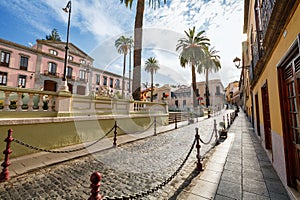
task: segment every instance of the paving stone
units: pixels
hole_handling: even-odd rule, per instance
[[[186,163],[173,179],[168,180],[179,167],[185,159],[193,143],[195,136],[195,128],[199,126],[199,131],[203,140],[209,140],[213,127],[213,119],[208,119],[200,122],[148,138],[123,145],[117,148],[111,148],[101,152],[68,161],[55,165],[48,166],[19,176],[13,177],[10,181],[12,185],[5,183],[0,183],[0,194],[1,199],[13,200],[18,199],[87,199],[90,195],[90,176],[93,172],[98,171],[102,174],[100,193],[104,196],[114,197],[125,195],[134,195],[142,192],[146,192],[166,182],[165,187],[159,187],[158,191],[146,196],[142,199],[160,199],[165,200],[182,191],[193,177],[192,174],[196,166],[196,149],[193,150]],[[202,156],[212,148],[213,144],[207,145],[201,144],[200,152]],[[50,158],[45,157],[41,162],[47,164]],[[222,121],[222,116],[218,116],[217,121]],[[215,172],[217,177],[222,172]],[[39,165],[39,161],[36,159],[34,161]],[[214,184],[218,184],[217,179]],[[51,159],[56,159],[52,156]]]
[[[222,174],[222,180],[235,183],[240,184],[242,184],[242,177],[241,172],[232,171],[224,169],[224,170]]]
[[[221,179],[217,192],[217,195],[220,195],[235,199],[239,200],[240,198],[241,200],[242,191],[241,184],[234,183],[226,181]]]
[[[252,193],[247,192],[243,192],[243,199],[248,200],[270,200],[270,198],[266,196],[259,195]]]

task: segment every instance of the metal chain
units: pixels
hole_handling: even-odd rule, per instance
[[[113,126],[110,131],[109,131],[103,136],[94,142],[86,146],[75,149],[65,150],[49,150],[45,149],[30,145],[26,143],[21,141],[14,138],[13,141],[19,144],[29,148],[32,149],[40,151],[42,151],[50,153],[68,153],[78,151],[80,151],[90,147],[94,145],[100,141],[108,135],[115,127],[116,126]]]
[[[118,128],[126,134],[135,134],[144,132],[150,129],[154,123],[153,121],[147,128],[141,131],[133,132],[135,133],[126,133],[121,127],[117,126],[117,128]]]
[[[106,196],[102,199],[105,200],[123,200],[138,199],[149,195],[161,189],[166,185],[173,180],[180,171],[188,159],[196,143],[196,139],[194,139],[194,141],[187,155],[181,164],[173,174],[163,182],[152,188],[146,191],[142,191],[142,192],[131,195],[126,196],[122,195],[121,197],[108,197]]]
[[[204,144],[206,144],[204,145],[210,144],[210,143],[212,139],[214,134],[212,134],[216,131],[215,130],[214,128],[211,134],[211,136],[208,142],[204,142],[201,138],[200,136],[200,141]]]

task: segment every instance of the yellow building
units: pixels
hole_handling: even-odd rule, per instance
[[[243,86],[245,95],[248,95],[245,101],[247,112],[251,116],[256,135],[260,140],[267,153],[274,168],[285,186],[290,189],[290,195],[299,199],[300,183],[300,117],[299,115],[300,103],[300,11],[299,0],[289,0],[283,1],[267,0],[245,0],[244,33],[247,33],[247,40],[243,44],[242,66],[244,67],[243,72]],[[292,193],[297,190],[299,192]]]

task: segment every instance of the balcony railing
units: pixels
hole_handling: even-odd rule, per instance
[[[0,86],[0,111],[54,111],[55,100],[57,96],[55,92],[43,91],[19,88]]]
[[[42,73],[46,76],[51,76],[57,78],[61,77],[60,76],[60,74],[55,72],[49,72],[48,70],[44,70],[44,73]]]
[[[276,2],[275,0],[264,0],[263,2],[262,0],[261,11],[261,18],[262,38],[264,38],[267,30],[270,19],[273,9],[274,6]]]

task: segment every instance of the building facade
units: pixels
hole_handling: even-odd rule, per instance
[[[244,94],[246,95],[245,104],[246,110],[251,119],[257,136],[260,140],[267,153],[274,168],[284,184],[290,189],[290,195],[299,198],[300,184],[300,114],[300,43],[300,11],[299,0],[276,1],[272,0],[265,1],[261,0],[245,0],[244,33],[247,33],[247,40],[243,44],[243,65],[244,69],[243,78]]]
[[[187,86],[183,85],[176,88],[172,88],[170,97],[168,103],[169,101],[169,108],[174,110],[178,109],[181,110],[193,110],[192,90],[191,86]],[[213,80],[209,80],[209,94],[210,104],[209,108],[213,109],[213,110],[217,111],[223,108],[225,102],[224,87],[220,79],[217,79]],[[204,81],[202,82],[197,82],[196,84],[197,92],[196,97],[197,95],[198,105],[195,107],[205,107],[206,105],[205,83]]]
[[[69,49],[68,60],[66,68],[66,75],[64,72],[65,48],[66,43],[58,41],[42,40],[37,40],[35,45],[31,47],[20,45],[6,40],[0,39],[0,50],[1,54],[0,71],[0,85],[15,87],[38,89],[48,91],[53,91],[57,92],[62,84],[62,78],[65,75],[67,80],[69,91],[74,94],[83,95],[88,95],[101,93],[102,91],[108,95],[117,94],[121,94],[122,86],[122,76],[102,70],[93,66],[94,59],[71,43],[69,45]],[[129,83],[129,79],[125,77],[125,91],[126,97],[130,98]]]

